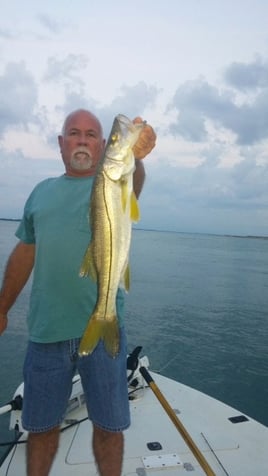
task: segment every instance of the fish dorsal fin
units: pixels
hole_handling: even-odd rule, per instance
[[[133,190],[131,194],[130,211],[130,217],[133,222],[138,222],[140,219],[140,214],[138,201],[134,192]]]

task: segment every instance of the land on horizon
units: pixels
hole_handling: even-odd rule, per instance
[[[141,228],[135,227],[134,230],[146,231],[151,232],[166,232],[170,233],[191,234],[199,234],[206,235],[221,236],[239,238],[249,238],[254,239],[252,238],[259,239],[268,239],[268,236],[256,235],[249,235],[231,234],[227,234],[221,233],[223,234],[207,232],[209,233],[201,232],[191,232],[185,231],[167,230],[155,229],[145,228]],[[19,218],[1,218],[0,216],[0,221],[11,221],[18,222],[22,220]]]

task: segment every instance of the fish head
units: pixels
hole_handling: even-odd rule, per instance
[[[103,165],[105,172],[111,180],[119,180],[122,176],[126,176],[134,171],[135,165],[134,155],[132,149],[139,137],[141,131],[146,123],[134,123],[124,115],[120,114],[115,117],[113,124],[104,153],[104,161]]]

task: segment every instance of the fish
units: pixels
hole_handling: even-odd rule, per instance
[[[83,259],[79,273],[80,277],[91,277],[97,284],[97,298],[96,303],[80,342],[78,352],[81,357],[92,353],[100,340],[103,340],[105,349],[111,357],[115,357],[119,351],[120,341],[119,326],[116,309],[116,296],[119,287],[123,287],[127,293],[130,287],[129,253],[131,241],[132,222],[137,222],[140,217],[139,206],[133,188],[133,174],[135,170],[135,158],[132,150],[146,122],[135,124],[123,114],[119,114],[114,119],[110,134],[101,160],[94,179],[90,200],[89,211],[92,237]]]

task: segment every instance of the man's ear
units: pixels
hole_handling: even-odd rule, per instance
[[[63,139],[63,138],[60,134],[58,137],[58,143],[60,150],[62,149]]]

